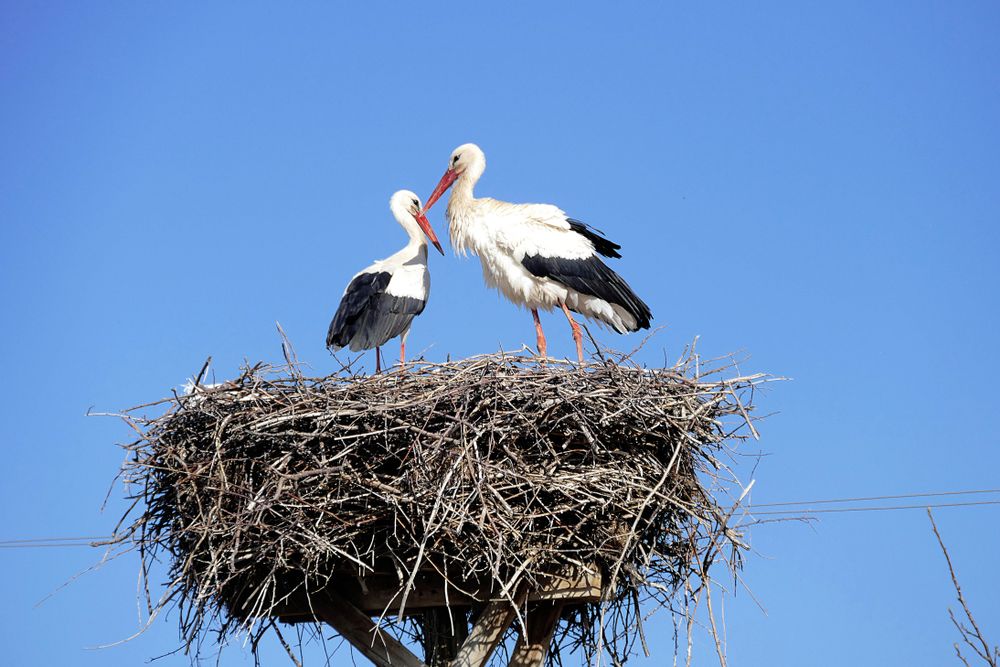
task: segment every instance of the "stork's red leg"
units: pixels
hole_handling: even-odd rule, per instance
[[[405,338],[404,336],[401,340],[400,349],[400,366],[405,368],[405,351],[406,347]]]
[[[572,334],[575,342],[578,355],[578,361],[583,364],[582,335],[579,324],[574,319],[564,302],[561,306],[572,328]]]
[[[533,308],[531,310],[536,330],[536,337],[538,354],[543,358],[547,356],[547,349],[546,342],[539,317],[537,309]]]
[[[376,355],[376,374],[381,374],[381,362],[380,347],[376,345],[375,349]]]

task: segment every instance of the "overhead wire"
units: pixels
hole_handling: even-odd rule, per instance
[[[789,506],[823,504],[853,502],[866,502],[880,500],[888,500],[927,497],[934,497],[958,495],[987,494],[1000,493],[1000,489],[978,489],[972,490],[948,491],[890,495],[846,498],[788,502],[764,503],[753,503],[751,507],[768,507]]]
[[[815,505],[850,503],[868,503],[872,501],[988,494],[1000,494],[1000,489],[974,489],[903,494],[826,499],[819,499],[808,501],[792,501],[768,503],[752,503],[746,506],[750,515],[757,516],[808,516],[813,514],[834,513],[880,512],[898,510],[948,508],[977,506],[1000,505],[1000,499],[946,503],[929,503],[897,505],[840,507],[813,509],[808,506]],[[90,547],[105,546],[114,536],[63,536],[59,537],[29,538],[0,540],[0,549]],[[758,512],[756,508],[778,508],[780,507],[789,509],[767,509]]]
[[[976,501],[952,503],[899,505],[868,507],[854,507],[811,509],[803,508],[792,510],[776,510],[757,512],[750,508],[750,514],[754,516],[777,515],[783,515],[790,516],[794,515],[805,516],[822,513],[836,513],[859,512],[882,511],[955,507],[979,506],[984,505],[1000,505],[1000,499],[990,501]]]
[[[98,546],[94,543],[112,539],[107,536],[81,536],[79,537],[55,537],[0,540],[0,548],[29,548],[74,547],[85,546],[83,547]]]

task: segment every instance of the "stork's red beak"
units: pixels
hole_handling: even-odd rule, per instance
[[[429,197],[423,209],[424,212],[429,211],[433,205],[455,181],[458,177],[458,173],[453,169],[449,168],[442,177],[432,193]]]
[[[428,238],[443,256],[445,254],[442,247],[439,242],[437,237],[428,220],[423,212],[418,211],[414,215],[414,217],[425,234]]]

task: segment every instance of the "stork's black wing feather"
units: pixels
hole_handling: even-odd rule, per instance
[[[334,349],[349,347],[354,351],[371,349],[382,345],[405,332],[415,316],[423,311],[426,301],[421,299],[393,295],[385,292],[392,276],[387,272],[359,274],[347,288],[328,331],[327,347]]]
[[[621,307],[627,311],[636,321],[636,328],[648,329],[652,315],[650,309],[634,292],[625,281],[596,255],[583,259],[568,259],[535,255],[522,258],[522,264],[529,272],[538,277],[550,278],[582,294],[594,296]]]
[[[614,258],[619,258],[622,256],[616,251],[620,250],[621,246],[609,240],[603,236],[603,232],[581,221],[571,218],[567,218],[571,231],[575,232],[583,236],[592,242],[596,251],[602,255]]]
[[[340,348],[349,345],[357,332],[358,324],[366,309],[384,292],[392,277],[389,272],[379,272],[371,273],[367,272],[360,274],[353,279],[345,291],[338,308],[329,326],[326,344],[328,348]]]
[[[420,299],[409,297],[401,297],[386,293],[381,296],[383,303],[381,305],[386,311],[398,314],[406,314],[415,316],[421,314],[426,305],[426,301]]]
[[[354,351],[370,349],[383,345],[388,341],[404,333],[409,327],[414,317],[424,309],[425,301],[410,297],[401,297],[383,293],[377,296],[358,320],[356,331],[350,343],[350,348]]]

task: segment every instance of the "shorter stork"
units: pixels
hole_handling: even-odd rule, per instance
[[[412,191],[400,190],[390,198],[390,208],[395,218],[409,236],[409,241],[403,249],[383,260],[378,260],[355,275],[345,290],[338,308],[330,324],[326,340],[327,347],[334,352],[344,347],[356,352],[374,348],[376,352],[376,372],[381,372],[380,347],[393,338],[400,336],[400,365],[405,364],[405,343],[413,319],[423,311],[429,295],[430,279],[427,264],[427,244],[424,234],[443,255],[443,250],[429,222],[421,210],[421,201]]]

